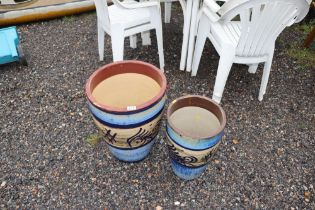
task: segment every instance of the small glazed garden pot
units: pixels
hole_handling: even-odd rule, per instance
[[[168,108],[167,113],[167,127],[166,129],[168,150],[173,172],[182,179],[189,180],[193,179],[199,176],[204,172],[211,157],[217,149],[224,134],[224,130],[226,123],[226,116],[224,111],[217,103],[210,99],[205,97],[194,95],[189,95],[187,96],[181,97],[173,101]]]
[[[113,156],[120,160],[128,162],[135,162],[144,159],[149,153],[154,143],[154,140],[158,133],[166,99],[166,79],[162,71],[150,64],[138,61],[119,61],[103,66],[93,73],[87,81],[85,89],[88,102],[88,106],[94,121],[103,134],[109,149]],[[155,85],[158,87],[154,95],[146,100],[142,96],[142,90],[148,90]],[[104,81],[111,81],[101,93],[101,95],[96,96],[93,91]],[[128,103],[130,98],[130,104],[126,105],[121,105],[121,101]],[[138,91],[138,94],[135,94],[131,91]],[[137,105],[137,100],[142,102]],[[106,99],[111,102],[108,105]],[[116,107],[115,103],[120,105]],[[141,88],[140,92],[137,88]]]

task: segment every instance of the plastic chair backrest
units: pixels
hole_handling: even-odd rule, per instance
[[[97,16],[100,21],[107,26],[111,25],[110,24],[108,9],[107,0],[94,0],[97,14]]]
[[[243,57],[259,57],[268,54],[273,46],[276,39],[283,30],[286,27],[302,20],[308,12],[309,6],[307,0],[230,0],[222,6],[218,12],[221,17],[220,21],[224,24],[234,20],[239,17],[241,25],[241,31],[236,50],[236,55]]]

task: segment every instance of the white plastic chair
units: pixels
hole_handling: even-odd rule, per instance
[[[165,10],[164,22],[166,23],[170,23],[171,16],[171,12],[172,2],[179,1],[177,0],[164,0],[164,10],[165,8],[164,12]]]
[[[112,0],[115,4],[108,6],[106,0],[94,0],[96,8],[97,16],[99,57],[102,62],[104,55],[104,48],[105,34],[111,35],[113,58],[114,61],[118,61],[123,60],[124,46],[124,37],[131,36],[130,40],[131,46],[136,47],[135,38],[136,33],[147,32],[152,29],[156,30],[157,41],[159,57],[160,69],[164,71],[164,62],[163,41],[162,30],[160,3],[155,1],[143,2],[137,2],[133,1],[119,2],[119,0]]]
[[[275,40],[285,27],[289,26],[296,22],[301,21],[305,16],[309,8],[307,1],[303,0],[231,0],[227,2],[221,7],[213,0],[205,0],[200,12],[200,16],[192,68],[192,76],[196,75],[204,45],[207,37],[208,37],[214,46],[220,57],[213,94],[213,98],[216,102],[220,103],[224,89],[232,64],[237,63],[245,64],[249,65],[249,73],[255,73],[259,62],[264,62],[263,74],[258,98],[261,102],[265,93],[271,68],[275,44]],[[235,21],[236,16],[241,20]]]

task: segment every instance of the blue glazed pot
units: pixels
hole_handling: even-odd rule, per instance
[[[150,152],[154,144],[154,140],[159,131],[161,118],[163,112],[166,99],[166,79],[164,75],[159,69],[148,63],[137,61],[121,61],[109,64],[102,67],[92,74],[86,84],[86,93],[88,101],[88,106],[96,125],[104,135],[105,142],[107,143],[109,149],[113,156],[120,160],[128,162],[135,162],[144,159]],[[100,103],[93,97],[92,92],[97,85],[104,80],[112,76],[125,73],[135,73],[144,75],[150,77],[158,83],[161,88],[158,94],[148,101],[142,104],[136,106],[120,108],[114,107],[110,107]]]
[[[193,95],[188,95],[174,100],[170,105],[167,111],[167,127],[166,127],[168,151],[174,173],[181,178],[187,180],[193,179],[199,176],[204,172],[211,157],[217,149],[224,134],[224,129],[226,122],[226,118],[225,113],[221,107],[217,103],[210,99],[205,97]],[[189,133],[176,126],[170,118],[175,111],[185,107],[197,107],[205,109],[210,112],[213,113],[220,123],[219,127],[206,133],[208,135],[199,135],[195,133]],[[189,123],[193,123],[192,119]]]

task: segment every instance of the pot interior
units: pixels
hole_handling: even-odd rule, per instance
[[[157,68],[147,63],[136,61],[123,61],[114,63],[104,66],[99,69],[92,75],[87,83],[86,91],[89,99],[93,104],[105,109],[117,109],[122,111],[124,110],[137,109],[149,105],[163,96],[166,88],[166,80],[164,74]]]
[[[212,100],[205,97],[197,96],[187,96],[178,99],[171,103],[168,109],[167,116],[169,125],[178,133],[187,137],[196,138],[207,138],[212,137],[220,133],[224,129],[226,121],[225,114],[222,108]]]

